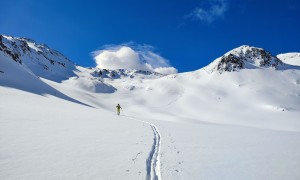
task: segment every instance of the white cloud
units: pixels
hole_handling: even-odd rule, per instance
[[[205,22],[211,23],[220,17],[223,17],[225,12],[228,10],[228,4],[226,0],[209,0],[208,3],[209,4],[208,7],[204,8],[205,7],[197,7],[189,16]]]
[[[163,74],[172,74],[177,73],[177,69],[170,66],[168,60],[153,52],[153,47],[148,45],[135,45],[125,44],[123,45],[111,46],[107,46],[102,50],[96,51],[92,53],[94,57],[97,67],[104,69],[109,69],[113,70],[120,69],[127,69],[146,70],[156,72]]]

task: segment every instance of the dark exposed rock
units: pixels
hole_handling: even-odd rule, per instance
[[[45,70],[49,70],[49,67],[47,65],[43,65],[43,67]]]
[[[57,62],[58,64],[64,67],[65,67],[65,63]]]
[[[105,79],[106,78],[114,79],[118,79],[122,77],[128,77],[132,78],[138,75],[141,76],[141,75],[148,76],[150,76],[160,77],[165,76],[159,73],[150,71],[142,70],[128,70],[122,69],[112,70],[104,69],[100,69],[96,68],[91,74],[96,77],[100,77]]]
[[[23,51],[23,53],[30,52],[31,52],[30,48],[27,43],[27,42],[23,40],[22,39],[21,44],[22,42],[21,47]]]
[[[227,53],[220,58],[216,66],[217,71],[221,73],[225,71],[229,72],[236,71],[241,70],[239,69],[258,67],[263,67],[277,69],[279,65],[283,64],[277,57],[273,56],[268,52],[263,49],[247,46],[242,46],[240,47],[235,49]]]
[[[6,54],[10,56],[13,60],[21,64],[22,62],[20,58],[19,60],[20,55],[16,52],[14,50],[10,50],[4,43],[3,41],[3,37],[4,36],[0,35],[0,51],[2,51]],[[17,44],[13,43],[12,42],[13,46],[17,46],[15,45]]]
[[[244,61],[240,58],[232,54],[227,55],[229,56],[222,56],[221,60],[217,67],[218,72],[219,71],[223,71],[221,70],[232,72],[230,71],[235,71],[239,69],[242,69],[244,66]]]

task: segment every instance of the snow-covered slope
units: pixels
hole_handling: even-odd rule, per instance
[[[25,38],[18,38],[4,35],[0,35],[0,53],[10,57],[15,61],[21,64],[25,64],[35,75],[58,82],[67,79],[72,76],[74,76],[75,66],[70,60],[56,50],[50,49],[47,45],[41,44],[29,39]]]
[[[277,58],[281,60],[283,62],[287,64],[293,65],[300,66],[300,53],[284,53],[286,54],[281,54],[277,55]]]
[[[51,95],[69,101],[85,105],[87,105],[83,103],[78,101],[77,100],[70,97],[55,89],[44,82],[29,69],[24,65],[17,62],[12,61],[9,56],[2,55],[0,51],[0,70],[2,71],[0,74],[0,86],[12,88],[21,90],[40,95]]]
[[[227,179],[285,179],[289,180],[300,179],[300,120],[300,71],[298,66],[287,65],[261,48],[242,46],[229,52],[206,67],[197,71],[166,76],[152,72],[133,70],[110,70],[72,66],[72,73],[59,80],[39,75],[31,68],[40,66],[28,66],[22,58],[14,60],[14,56],[4,50],[0,51],[0,92],[0,145],[0,179],[206,179],[210,180]],[[122,109],[121,116],[116,116],[114,111],[117,103],[121,103]],[[53,68],[51,73],[55,73],[58,68]],[[8,52],[15,52],[14,47]]]
[[[51,180],[64,179],[143,179],[146,177],[146,165],[145,161],[149,156],[153,141],[153,132],[148,124],[122,116],[118,117],[106,110],[84,106],[49,95],[43,96],[0,86],[0,110],[1,114],[0,119],[1,124],[0,129],[0,179],[4,179],[8,180],[12,179],[33,180],[47,179]]]

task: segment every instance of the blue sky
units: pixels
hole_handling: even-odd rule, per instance
[[[108,0],[98,1],[86,0],[82,1],[52,0],[0,0],[0,33],[13,36],[27,37],[47,45],[63,53],[73,61],[83,66],[96,66],[91,53],[102,49],[108,45],[118,45],[130,42],[139,46],[146,45],[151,46],[151,50],[165,59],[169,60],[170,64],[182,72],[195,70],[205,66],[217,57],[234,48],[245,44],[264,48],[274,54],[289,52],[300,52],[300,0],[276,0],[272,1],[262,0],[179,0]]]

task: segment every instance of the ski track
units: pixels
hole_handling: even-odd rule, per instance
[[[160,163],[160,151],[161,137],[159,132],[158,131],[156,126],[148,122],[147,122],[151,127],[153,131],[154,135],[153,144],[150,152],[146,162],[147,173],[146,180],[161,180]]]
[[[153,142],[149,155],[146,161],[146,169],[147,173],[146,176],[146,180],[162,180],[161,176],[160,157],[160,156],[161,136],[156,126],[153,124],[149,122],[136,119],[136,118],[129,116],[125,116],[138,121],[143,122],[149,125],[150,125],[154,135]]]

